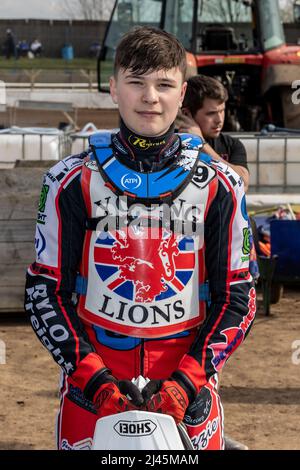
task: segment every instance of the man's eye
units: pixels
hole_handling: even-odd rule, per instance
[[[133,81],[130,81],[127,83],[137,85],[142,85],[142,82],[131,80]]]
[[[161,87],[166,88],[170,88],[174,87],[170,84],[166,83],[162,83],[158,85]]]

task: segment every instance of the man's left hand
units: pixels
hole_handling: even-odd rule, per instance
[[[167,414],[172,416],[177,424],[182,421],[189,403],[188,396],[185,390],[180,386],[176,380],[152,380],[143,388],[142,393],[146,409],[151,412],[155,412]]]

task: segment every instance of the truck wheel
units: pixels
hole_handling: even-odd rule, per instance
[[[283,285],[275,282],[271,284],[270,302],[271,304],[275,304],[279,302],[282,296],[283,292]]]

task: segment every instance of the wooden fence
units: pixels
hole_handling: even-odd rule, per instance
[[[0,258],[1,262],[0,267],[0,311],[23,311],[23,305],[26,267],[35,260],[34,244],[35,222],[36,217],[38,200],[42,182],[42,178],[45,168],[38,168],[16,168],[12,170],[0,170]]]

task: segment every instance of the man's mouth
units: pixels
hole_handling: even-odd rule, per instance
[[[160,112],[152,111],[137,111],[137,113],[141,115],[150,116],[161,115],[161,113]]]

